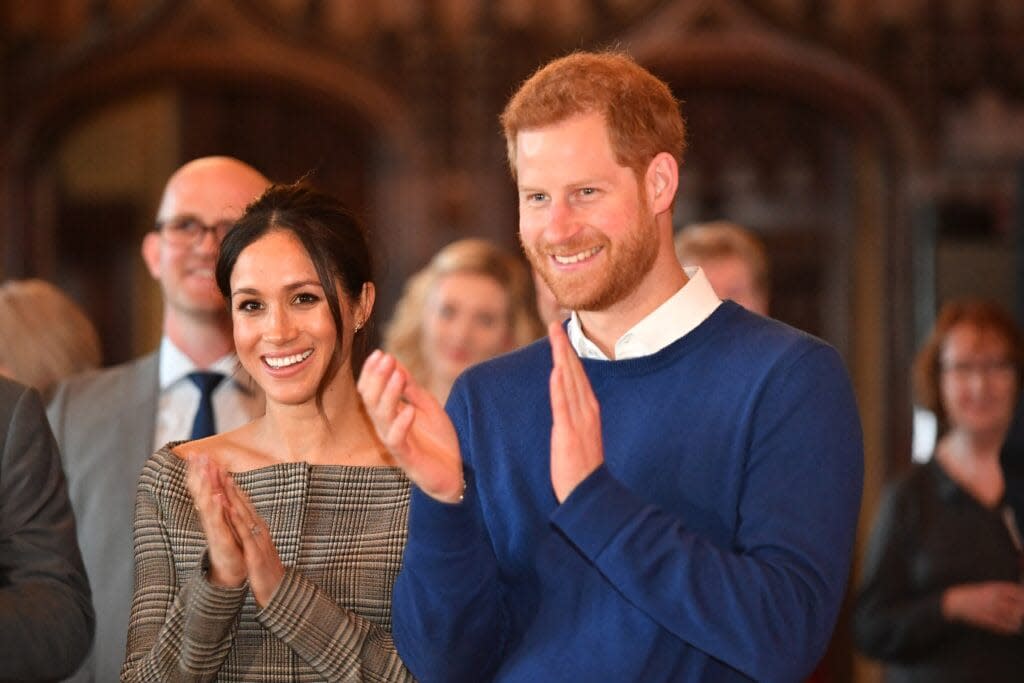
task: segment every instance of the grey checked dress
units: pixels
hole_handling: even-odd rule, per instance
[[[232,475],[267,523],[287,573],[266,608],[259,609],[247,587],[227,589],[211,586],[204,573],[206,542],[185,483],[186,463],[169,451],[175,443],[156,451],[143,470],[138,488],[134,528],[135,584],[122,681],[318,682],[323,681],[404,681],[413,679],[397,656],[391,637],[390,599],[406,539],[410,484],[400,469],[387,467],[315,466],[304,463],[280,464]]]

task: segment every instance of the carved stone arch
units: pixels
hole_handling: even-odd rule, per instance
[[[54,227],[46,196],[37,190],[45,181],[40,164],[64,132],[91,113],[138,92],[160,87],[173,88],[197,81],[213,84],[233,84],[257,91],[263,87],[279,88],[356,121],[373,147],[372,168],[365,171],[371,214],[367,219],[388,242],[410,246],[387,255],[394,259],[386,273],[393,278],[412,269],[402,261],[406,254],[418,253],[416,246],[427,232],[420,223],[428,214],[422,184],[424,148],[418,141],[418,132],[401,97],[358,68],[324,50],[292,40],[272,26],[251,7],[241,7],[241,0],[211,3],[198,0],[165,3],[144,13],[134,24],[105,35],[102,40],[70,51],[46,73],[32,74],[36,86],[15,111],[0,148],[0,208],[4,215],[0,233],[7,246],[0,273],[7,277],[40,276],[59,280],[52,243]],[[398,290],[397,282],[383,290]]]
[[[909,112],[895,93],[866,70],[840,58],[835,53],[794,39],[763,20],[735,0],[684,0],[668,4],[662,12],[652,14],[624,38],[634,56],[645,65],[669,71],[687,85],[761,89],[805,101],[855,126],[876,126],[875,130],[889,136],[889,143],[899,154],[902,165],[912,172],[919,168],[923,160],[918,133]]]

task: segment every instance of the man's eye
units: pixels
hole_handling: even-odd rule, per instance
[[[169,226],[173,231],[178,232],[191,233],[197,231],[200,226],[199,220],[193,218],[183,217],[170,223]]]

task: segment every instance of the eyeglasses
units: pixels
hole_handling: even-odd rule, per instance
[[[192,245],[201,242],[207,232],[213,232],[218,244],[234,225],[234,221],[228,220],[219,221],[209,226],[195,216],[189,215],[182,215],[173,217],[164,221],[157,221],[156,230],[170,243],[182,246]]]
[[[999,375],[1009,375],[1017,369],[1014,361],[1003,359],[1001,360],[959,361],[941,364],[942,371],[960,379],[965,379],[970,376],[977,375],[988,377]]]

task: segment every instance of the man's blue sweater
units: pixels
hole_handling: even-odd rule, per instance
[[[455,385],[447,407],[458,432],[467,480],[466,500],[461,505],[443,505],[415,491],[404,563],[393,594],[393,636],[404,661],[420,681],[573,681],[798,681],[814,667],[829,641],[847,580],[862,485],[862,438],[854,399],[842,362],[832,348],[814,338],[725,302],[696,329],[654,355],[622,361],[582,361],[601,408],[605,462],[558,505],[550,480],[550,344],[545,340],[467,371]]]

